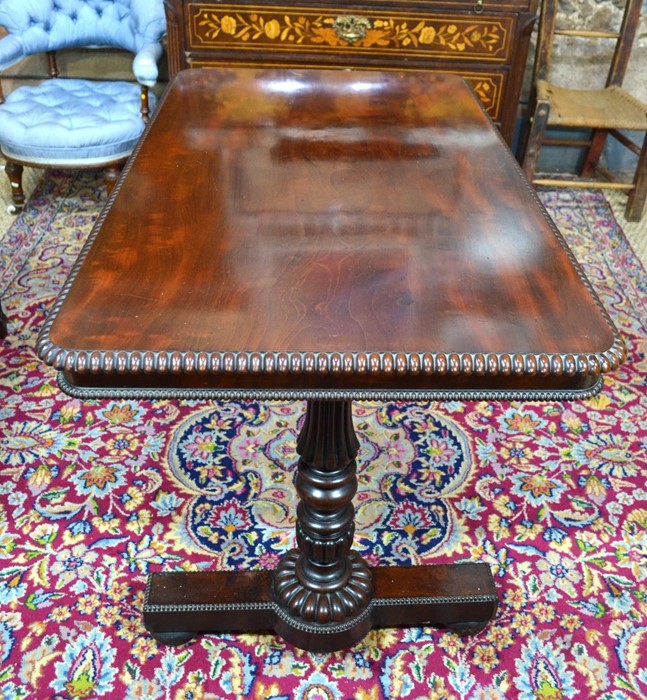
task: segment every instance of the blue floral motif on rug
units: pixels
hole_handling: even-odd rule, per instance
[[[177,484],[173,501],[183,512],[177,536],[184,546],[228,556],[220,559],[225,568],[273,567],[285,546],[285,530],[293,529],[297,502],[293,482],[297,462],[296,441],[304,406],[300,404],[249,403],[240,411],[237,406],[225,403],[194,413],[176,428],[168,449],[168,467]],[[359,434],[356,548],[372,563],[411,564],[441,550],[445,551],[460,531],[460,520],[449,496],[456,496],[472,471],[468,440],[459,427],[443,416],[429,412],[417,404],[388,404],[385,408],[362,403],[355,413]]]

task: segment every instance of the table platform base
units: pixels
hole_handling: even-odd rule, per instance
[[[369,604],[360,614],[341,623],[311,623],[294,617],[275,601],[272,571],[232,572],[168,572],[152,574],[149,579],[144,609],[145,626],[158,641],[172,645],[181,644],[201,633],[261,632],[274,630],[282,638],[300,648],[315,652],[328,652],[347,648],[358,642],[374,627],[394,627],[428,625],[448,628],[460,634],[473,634],[481,630],[496,613],[498,598],[488,564],[471,563],[404,567],[381,567],[372,569],[374,594]]]

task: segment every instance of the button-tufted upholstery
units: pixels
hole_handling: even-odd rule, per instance
[[[140,87],[135,82],[78,80],[55,78],[34,86],[23,86],[12,92],[0,106],[0,150],[10,162],[61,167],[87,167],[103,165],[127,158],[143,130]],[[0,23],[10,33],[0,41],[0,69],[5,69],[29,55],[75,47],[116,47],[136,54],[133,63],[134,78],[143,86],[155,85],[158,75],[157,63],[162,54],[161,41],[166,27],[162,0],[0,0]],[[149,107],[154,107],[155,96],[151,94]],[[14,205],[18,210],[22,203],[14,198]],[[13,183],[14,195],[19,187]]]
[[[162,54],[161,41],[166,29],[163,0],[0,0],[0,23],[9,33],[0,40],[0,70],[7,69],[30,55],[81,47],[111,47],[133,52],[133,81],[101,81],[54,77],[36,85],[23,85],[4,97],[0,89],[0,150],[6,161],[6,170],[12,190],[13,211],[20,211],[24,202],[22,187],[23,165],[73,168],[106,167],[109,189],[143,131],[147,113],[155,107],[156,97],[147,91],[158,80],[158,62]],[[0,338],[3,334],[3,316],[0,308]]]
[[[119,47],[137,54],[145,45],[158,43],[165,30],[165,22],[161,1],[151,0],[5,0],[0,3],[0,22],[19,45],[24,56],[58,49],[94,45]],[[8,67],[0,52],[0,69]]]
[[[2,150],[7,159],[26,160],[35,165],[55,165],[59,167],[82,167],[101,166],[108,160],[127,158],[142,132],[143,122],[139,108],[140,92],[139,86],[124,82],[108,82],[92,83],[85,80],[54,79],[29,90],[18,90],[9,95],[0,112],[3,123],[0,127]]]

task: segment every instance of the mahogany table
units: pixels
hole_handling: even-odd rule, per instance
[[[38,340],[39,356],[58,369],[61,388],[78,398],[163,397],[218,399],[306,399],[306,420],[299,437],[297,548],[286,555],[275,571],[154,573],[149,580],[144,612],[146,626],[158,640],[177,644],[200,632],[271,629],[299,647],[317,651],[345,648],[359,640],[375,625],[437,624],[468,633],[481,629],[496,612],[497,597],[488,565],[480,563],[412,567],[370,568],[352,549],[358,442],[352,425],[352,399],[578,399],[600,390],[603,373],[621,364],[624,345],[570,252],[472,93],[460,78],[417,72],[234,69],[182,71],[173,81],[100,218]]]

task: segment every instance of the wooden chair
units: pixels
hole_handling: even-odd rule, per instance
[[[543,0],[535,65],[532,104],[534,110],[523,165],[527,178],[536,185],[607,188],[624,190],[629,192],[625,215],[628,220],[637,221],[641,218],[647,194],[647,105],[621,88],[640,17],[643,0],[628,0],[619,32],[557,29],[556,23],[558,0]],[[549,82],[553,44],[556,35],[598,40],[605,39],[616,42],[605,87],[598,89],[576,89]],[[587,147],[581,174],[582,180],[570,181],[536,178],[537,161],[543,144],[550,145]],[[599,163],[608,134],[612,136],[638,156],[633,182],[621,182]],[[569,128],[590,131],[590,140],[546,138],[548,128]],[[642,147],[633,142],[623,131],[644,131]]]

